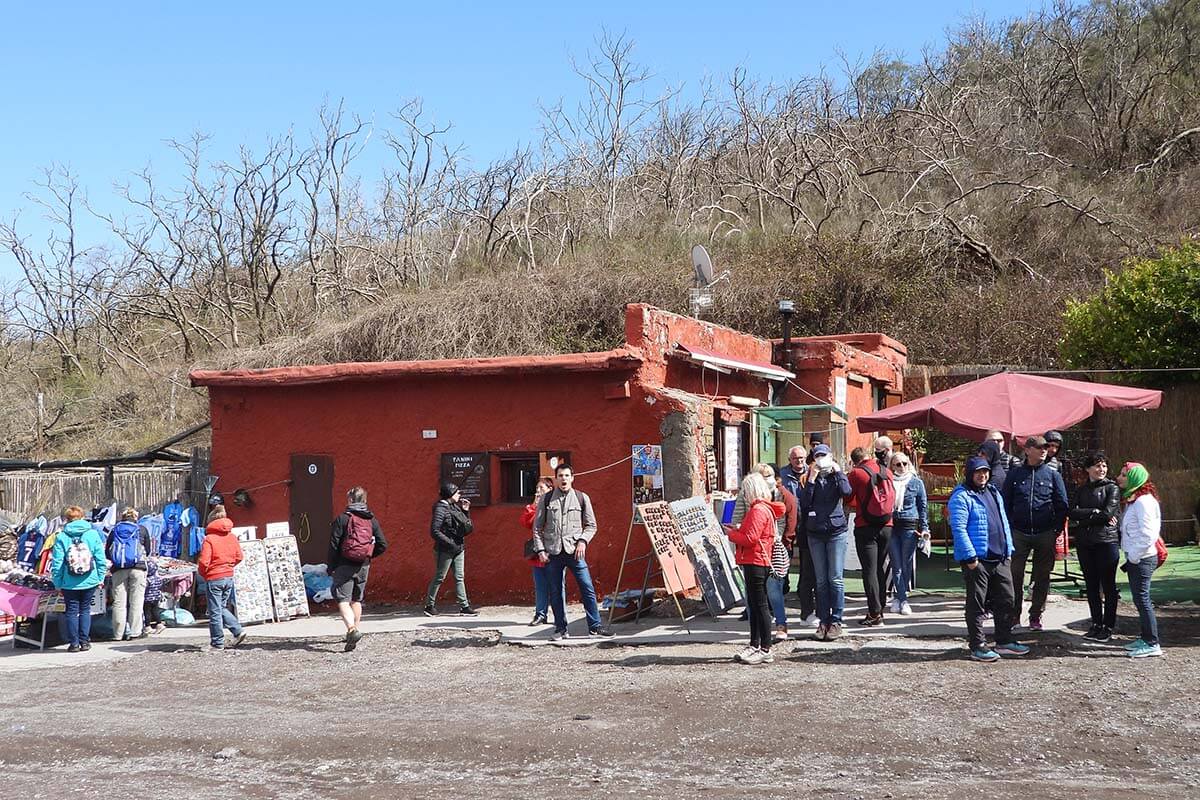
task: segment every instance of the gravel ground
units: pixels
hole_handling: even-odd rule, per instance
[[[368,636],[353,655],[332,639],[256,643],[227,653],[165,643],[138,657],[66,670],[40,670],[5,677],[7,712],[0,726],[0,753],[9,793],[22,799],[157,795],[196,798],[449,798],[553,796],[717,797],[958,798],[1200,798],[1200,721],[1193,695],[1200,659],[1200,615],[1193,609],[1165,609],[1159,619],[1170,647],[1166,658],[1131,662],[1117,646],[1086,645],[1076,635],[1045,635],[1030,658],[985,666],[967,661],[960,641],[917,639],[789,644],[776,648],[777,663],[756,667],[733,665],[729,646],[524,648],[500,644],[498,634],[444,630]]]

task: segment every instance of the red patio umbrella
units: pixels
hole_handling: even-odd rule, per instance
[[[966,438],[980,438],[989,430],[998,430],[1011,436],[1023,437],[1069,427],[1090,417],[1099,409],[1155,409],[1161,404],[1162,391],[1006,372],[983,378],[872,414],[858,417],[857,424],[860,432],[908,428],[933,428]]]

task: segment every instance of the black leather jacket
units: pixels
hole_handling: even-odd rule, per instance
[[[1072,525],[1072,533],[1077,545],[1086,545],[1119,543],[1120,491],[1116,483],[1106,478],[1099,481],[1089,481],[1076,489],[1072,498],[1068,515]],[[1115,518],[1117,522],[1109,522]]]

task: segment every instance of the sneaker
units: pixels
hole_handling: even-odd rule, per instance
[[[1100,626],[1094,624],[1083,634],[1082,638],[1085,640],[1095,640],[1096,635],[1100,627]]]
[[[999,644],[994,648],[994,652],[1000,655],[1007,656],[1023,656],[1029,654],[1031,648],[1016,642],[1012,642],[1004,644]]]
[[[459,612],[460,616],[478,616],[479,612],[471,607],[470,605],[460,607]]]
[[[756,665],[764,663],[764,652],[756,648],[742,659],[742,663],[748,665]]]
[[[228,644],[228,649],[233,649],[239,647],[246,639],[248,634],[244,629],[241,633],[234,637],[232,641]]]
[[[165,630],[166,626],[162,623],[158,623],[148,628],[150,635],[156,635],[160,634]]]
[[[345,638],[345,643],[344,652],[353,652],[364,635],[358,628],[352,628],[347,631]]]
[[[994,651],[985,646],[984,647],[971,650],[970,657],[972,660],[986,663],[995,662],[1000,660],[1000,655]]]
[[[823,623],[819,623],[813,639],[817,641],[828,641],[828,627]]]
[[[749,646],[739,651],[733,656],[733,660],[738,663],[745,663],[745,659],[753,653],[757,652],[758,648],[750,647]]]
[[[535,627],[547,624],[547,616],[539,614],[535,614],[532,620],[529,624],[530,627]]]
[[[903,601],[900,606],[899,612],[901,615],[908,616],[913,614],[913,610],[910,604],[906,601]]]
[[[1139,638],[1123,646],[1126,651],[1133,651],[1145,647],[1146,643],[1139,636]]]
[[[225,648],[224,643],[218,644],[210,644],[207,650],[212,651],[223,651]]]
[[[773,663],[774,658],[770,650],[760,650],[761,655],[762,657],[760,663],[766,664]]]
[[[828,627],[826,635],[826,641],[833,641],[839,638],[843,635],[843,627],[841,623],[831,623]]]
[[[820,624],[820,619],[814,612],[802,618],[801,625],[808,628],[817,628]]]
[[[883,625],[883,617],[881,613],[880,615],[867,615],[864,619],[860,621],[859,625],[863,627],[874,627]]]
[[[425,605],[423,608],[423,613],[425,616],[432,617],[438,615],[435,606],[431,605]]]
[[[1030,617],[1029,624],[1029,631],[1042,631],[1043,627],[1042,622],[1040,617]]]
[[[983,614],[983,620],[992,620],[994,615],[991,611],[987,611],[985,610]],[[1013,627],[1019,627],[1019,617],[1014,624]]]
[[[80,652],[81,650],[80,645],[72,644],[67,648],[67,652],[72,653]]]
[[[893,599],[890,604],[889,608],[892,613],[897,614],[901,613],[901,605],[899,600]]]
[[[565,630],[556,630],[551,634],[550,641],[558,641],[569,638],[569,633]]]
[[[1161,648],[1158,644],[1147,644],[1143,642],[1142,646],[1130,651],[1128,655],[1132,658],[1139,658],[1158,657],[1163,655]]]
[[[739,616],[738,621],[748,621],[749,618],[747,610],[743,610]]]
[[[612,638],[616,635],[612,631],[604,628],[589,629],[588,636],[592,638]]]
[[[81,651],[89,651],[92,646],[90,642],[81,642],[79,646]]]
[[[1110,640],[1112,635],[1111,629],[1106,626],[1100,626],[1094,638],[1097,642],[1104,642]]]
[[[786,627],[777,627],[773,635],[773,642],[779,642],[788,641],[789,635]]]

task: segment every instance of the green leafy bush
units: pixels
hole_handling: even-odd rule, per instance
[[[1200,243],[1187,239],[1177,248],[1165,248],[1157,258],[1130,259],[1119,272],[1106,274],[1106,287],[1096,295],[1082,302],[1070,301],[1064,314],[1063,337],[1060,346],[1064,361],[1073,368],[1122,369],[1200,367]],[[1194,378],[1197,373],[1179,373],[1175,378]]]

